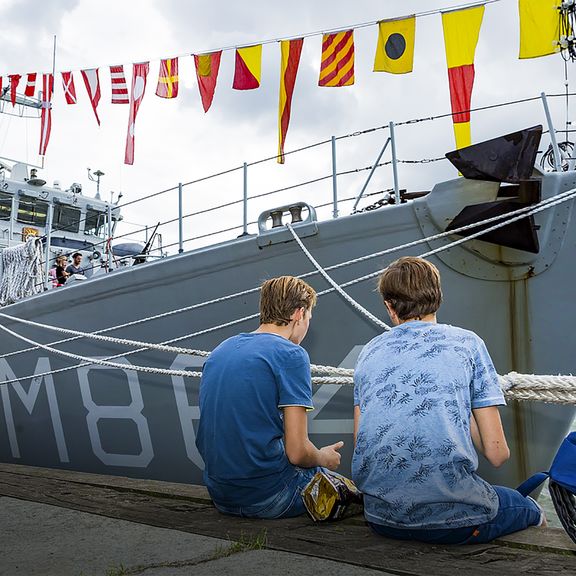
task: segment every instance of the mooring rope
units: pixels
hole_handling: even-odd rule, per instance
[[[139,346],[139,349],[103,359],[97,359],[66,352],[24,337],[1,325],[1,329],[19,339],[33,345],[32,349],[39,348],[83,362],[80,366],[94,364],[149,373],[190,377],[200,377],[202,372],[163,369],[111,362],[111,359],[136,353],[148,349],[155,349],[169,352],[207,357],[209,352],[199,350],[169,346],[168,343],[192,337],[192,335],[185,335],[160,344],[104,336],[98,333],[89,333],[62,328],[14,317],[0,313],[2,317],[26,324],[75,335],[67,341],[85,337],[124,345]],[[535,400],[563,403],[576,403],[576,396],[570,388],[576,380],[571,376],[537,376],[512,373],[502,378],[501,384],[507,395],[512,395],[514,399]],[[520,209],[517,215],[486,229],[428,252],[421,256],[426,256],[443,251],[532,214],[534,214],[571,199],[576,195],[576,189],[572,189],[536,205]],[[332,288],[319,293],[321,295],[335,290],[359,311],[382,328],[390,329],[386,324],[379,320],[342,290],[343,286],[351,285],[368,278],[380,274],[382,270],[341,285],[337,284],[326,272],[306,248],[289,223],[288,228],[300,248],[321,275],[328,281]],[[329,375],[311,378],[314,384],[328,384],[349,385],[353,383],[352,370],[334,367],[313,365],[312,372]],[[204,333],[237,323],[258,316],[256,314],[207,329],[194,334]],[[72,366],[67,368],[34,375],[25,378],[38,377],[76,368],[79,366]],[[368,258],[365,256],[360,259],[350,260],[338,266],[347,265]],[[493,218],[473,225],[484,225]],[[441,235],[452,235],[457,231],[451,231]],[[223,300],[236,296],[231,295],[217,300]],[[3,382],[8,383],[21,379],[14,379]],[[133,323],[138,323],[145,320],[140,320]],[[252,289],[243,293],[257,290]],[[401,249],[397,247],[389,250]]]
[[[23,298],[43,291],[42,244],[40,238],[28,238],[25,243],[3,249],[1,254],[2,266],[2,277],[0,283],[0,306],[13,303]]]
[[[544,209],[576,197],[576,188],[542,201],[538,204],[524,207],[506,214],[495,216],[482,221],[466,225],[448,232],[444,232],[353,259],[324,268],[326,272],[412,247],[424,243],[428,243],[497,221],[503,220],[501,227],[511,222],[508,217],[530,213],[537,208]],[[84,333],[73,337],[52,342],[51,346],[73,341],[84,337],[88,338],[111,331],[124,328],[186,312],[260,291],[260,286],[173,310],[99,330],[93,333]],[[420,257],[433,254],[470,240],[487,232],[486,229],[479,233],[445,245],[434,251],[426,253]],[[380,274],[382,269],[339,286],[341,288],[372,278]],[[208,331],[221,329],[259,316],[255,314],[244,318],[214,327]],[[159,346],[207,333],[207,331],[200,331],[161,343]],[[0,355],[1,359],[35,350],[31,347]],[[318,269],[298,276],[301,278],[306,278],[319,273]],[[329,289],[318,293],[319,297],[329,293],[335,289]],[[43,325],[49,329],[53,326]]]
[[[519,374],[514,371],[504,376],[499,376],[499,382],[505,396],[509,400],[536,401],[559,404],[576,404],[576,376],[548,376]],[[82,361],[87,365],[94,364],[124,370],[131,370],[144,373],[192,378],[198,378],[202,377],[202,372],[196,371],[165,369],[113,362],[103,359],[91,358],[57,349],[31,340],[5,327],[0,325],[0,329],[21,340],[55,354]],[[319,385],[328,384],[350,386],[354,384],[353,370],[326,366],[314,366],[314,372],[321,372],[333,374],[348,374],[312,377],[312,384]],[[5,385],[22,379],[7,379],[1,384]],[[51,371],[46,374],[51,374],[58,371]],[[43,375],[33,375],[37,378]],[[209,355],[208,351],[202,354]]]
[[[337,292],[358,311],[369,319],[378,326],[386,330],[390,330],[390,327],[362,306],[344,291],[340,287],[326,272],[314,258],[304,245],[299,237],[294,230],[291,224],[285,224],[292,236],[303,252],[316,269]]]

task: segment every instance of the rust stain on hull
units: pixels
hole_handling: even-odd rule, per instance
[[[531,325],[529,313],[529,284],[530,272],[522,280],[509,280],[510,333],[511,369],[521,373],[533,373],[531,346]],[[520,478],[526,478],[530,471],[528,449],[528,441],[526,427],[528,423],[530,407],[524,405],[520,402],[514,401],[513,406],[514,435],[516,446],[517,472]]]

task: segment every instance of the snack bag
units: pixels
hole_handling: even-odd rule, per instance
[[[301,493],[307,512],[314,521],[321,521],[336,520],[362,512],[362,495],[352,481],[337,473],[326,470],[317,472]]]

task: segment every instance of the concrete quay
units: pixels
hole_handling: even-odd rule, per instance
[[[576,546],[561,529],[553,528],[532,528],[486,545],[464,546],[435,546],[390,540],[373,535],[366,527],[360,515],[334,523],[316,524],[306,517],[272,521],[243,519],[220,515],[212,505],[205,488],[198,486],[83,473],[0,463],[0,576],[119,576],[131,574],[149,576],[258,575],[339,576],[407,575],[452,576],[460,572],[478,575],[534,574],[535,575],[576,575]]]

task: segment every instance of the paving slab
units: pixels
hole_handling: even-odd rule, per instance
[[[0,497],[0,576],[58,576],[71,575],[86,576],[122,573],[120,567],[131,568],[143,565],[158,565],[173,563],[190,566],[214,557],[230,546],[230,541],[130,522],[54,506],[4,497]]]
[[[260,576],[274,576],[278,575],[287,576],[393,576],[391,573],[359,567],[333,561],[282,552],[266,550],[253,550],[198,565],[192,570],[188,567],[159,569],[159,571],[146,571],[144,576],[235,576],[239,575]]]

